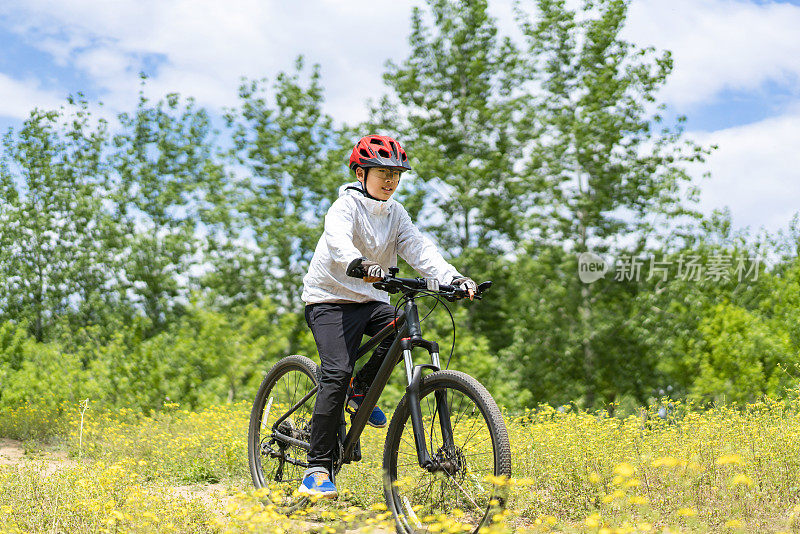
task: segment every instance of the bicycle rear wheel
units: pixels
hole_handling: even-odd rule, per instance
[[[384,472],[384,491],[388,507],[394,514],[398,532],[416,532],[439,531],[443,521],[460,523],[461,530],[475,532],[492,521],[493,516],[505,507],[506,487],[502,482],[511,475],[511,453],[507,431],[498,407],[485,388],[473,378],[461,372],[445,370],[436,372],[424,377],[420,386],[420,402],[428,452],[438,469],[431,472],[419,466],[407,397],[403,397],[388,428],[383,460]],[[437,397],[441,398],[448,408],[453,440],[444,439]]]
[[[259,489],[274,483],[300,484],[305,468],[307,450],[296,442],[309,443],[311,422],[316,394],[308,395],[317,385],[317,365],[305,356],[291,355],[282,359],[273,366],[261,383],[251,411],[248,438],[248,453],[251,476],[254,486]],[[273,425],[301,400],[301,404],[276,427],[280,433],[297,441],[291,442],[273,436]]]

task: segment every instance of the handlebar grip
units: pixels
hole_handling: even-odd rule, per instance
[[[367,258],[361,257],[353,260],[349,263],[346,272],[347,276],[357,278],[363,278],[368,275],[366,271],[361,264]]]
[[[458,286],[450,285],[443,285],[443,283],[440,287],[442,290],[454,292],[465,295],[466,296],[468,292],[462,289]],[[477,285],[476,295],[479,295],[488,290],[492,285],[492,281],[486,281]]]
[[[481,300],[483,293],[489,289],[492,285],[492,281],[486,281],[477,285],[477,289],[474,294],[474,299]],[[455,286],[449,286],[456,297],[461,298],[468,298],[469,296],[468,291]]]

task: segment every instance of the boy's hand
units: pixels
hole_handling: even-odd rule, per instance
[[[381,267],[378,263],[366,260],[361,263],[361,266],[367,274],[363,278],[364,281],[368,283],[380,282],[385,275]]]
[[[384,276],[384,272],[378,263],[370,261],[363,257],[354,259],[350,262],[346,270],[346,275],[356,278],[362,278],[365,282],[370,283],[378,282],[382,280]]]
[[[473,300],[475,295],[477,291],[477,285],[471,278],[467,277],[457,277],[453,279],[452,284],[467,292],[470,300]]]

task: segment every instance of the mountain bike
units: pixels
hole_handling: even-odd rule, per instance
[[[438,343],[423,339],[417,304],[419,298],[431,297],[446,307],[443,299],[451,302],[468,297],[466,292],[455,286],[440,284],[435,279],[397,278],[398,268],[391,268],[388,275],[372,286],[392,294],[402,292],[394,320],[361,346],[357,352],[360,359],[393,332],[396,336],[348,430],[343,412],[339,430],[338,449],[335,453],[333,478],[345,464],[361,460],[359,438],[395,367],[404,360],[407,383],[406,393],[395,409],[388,427],[383,456],[383,488],[388,508],[393,513],[398,532],[423,532],[441,513],[453,518],[473,532],[492,522],[496,514],[504,509],[507,496],[504,482],[511,474],[511,455],[509,439],[502,415],[488,391],[474,378],[462,372],[441,368]],[[251,411],[248,440],[249,467],[255,488],[262,488],[274,482],[300,484],[306,466],[306,454],[309,448],[311,421],[318,384],[318,366],[306,356],[292,355],[279,360],[266,375],[259,388]],[[419,347],[429,352],[431,363],[414,365],[412,350]],[[491,285],[491,281],[478,285],[477,300]],[[362,277],[358,271],[347,274]]]

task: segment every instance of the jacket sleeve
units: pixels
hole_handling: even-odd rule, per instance
[[[324,228],[324,237],[330,256],[336,263],[340,263],[346,268],[351,261],[363,255],[353,244],[354,222],[353,212],[345,199],[338,199],[331,206],[325,217]]]
[[[461,276],[454,266],[446,262],[432,241],[423,235],[420,231],[412,222],[407,212],[402,207],[401,211],[397,239],[397,252],[407,263],[425,277],[437,279],[441,283],[450,284],[454,277]]]

